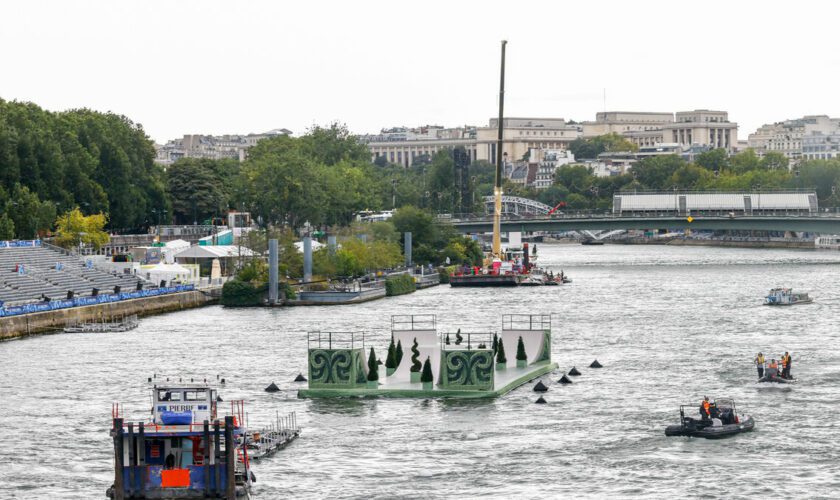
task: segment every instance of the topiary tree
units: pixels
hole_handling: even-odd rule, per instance
[[[445,343],[446,345],[450,345],[450,337],[448,332],[447,331],[445,338]]]
[[[519,361],[527,361],[527,355],[525,351],[524,343],[521,335],[518,340],[516,359]]]
[[[392,336],[388,349],[385,364],[386,368],[393,370],[397,367],[396,353],[396,349]]]
[[[498,347],[498,338],[497,334],[494,333],[493,335],[492,344],[492,348],[494,355],[496,354]]]
[[[401,340],[397,342],[395,357],[396,357],[396,366],[397,368],[400,364],[403,357],[403,349],[401,344]]]
[[[410,369],[411,372],[420,372],[422,367],[421,362],[420,364],[419,357],[420,353],[418,347],[418,342],[415,336],[411,349],[412,355],[411,357],[412,365]]]
[[[460,345],[463,339],[460,328],[459,328],[456,333],[456,336],[455,345]]]
[[[504,348],[503,339],[499,338],[498,343],[496,355],[496,362],[500,364],[506,363],[506,357]]]
[[[367,381],[377,381],[379,377],[378,376],[378,364],[375,353],[373,347],[371,347],[368,362],[368,368]]]
[[[423,365],[421,377],[421,382],[426,383],[430,383],[434,381],[429,357],[428,356]]]

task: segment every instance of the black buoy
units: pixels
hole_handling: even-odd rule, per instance
[[[152,382],[152,378],[150,376],[148,379],[149,384],[150,383]]]
[[[573,367],[569,372],[568,375],[573,376],[578,376],[582,374],[575,368],[577,367]]]
[[[590,368],[602,368],[603,366],[599,363],[597,359],[590,364]]]
[[[294,382],[306,382],[307,380],[307,378],[300,373],[299,373],[294,380]]]
[[[280,391],[279,387],[274,383],[272,382],[269,386],[265,388],[265,391],[271,393],[277,392]]]
[[[224,378],[221,379],[221,383],[223,386],[226,382]]]
[[[544,385],[542,381],[538,381],[536,385],[534,386],[533,391],[536,392],[545,392],[549,389],[546,385]]]
[[[546,404],[547,402],[541,395],[535,402],[535,404]]]
[[[558,380],[558,383],[565,384],[571,384],[572,382],[571,378],[570,380],[565,374]]]
[[[223,402],[223,399],[221,398],[222,397],[217,395],[217,402]]]

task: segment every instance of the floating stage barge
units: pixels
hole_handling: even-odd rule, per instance
[[[373,360],[377,373],[385,368],[386,372],[371,376],[370,346],[366,348],[363,333],[315,332],[309,334],[308,362],[309,368],[308,388],[298,391],[299,398],[374,397],[403,398],[440,398],[463,399],[494,398],[505,394],[533,379],[557,369],[558,365],[551,360],[551,320],[549,315],[504,315],[501,333],[450,333],[442,336],[437,332],[435,315],[392,316],[392,333],[387,364],[380,366]],[[397,346],[402,347],[403,355],[399,356]],[[393,348],[396,362],[389,355]]]

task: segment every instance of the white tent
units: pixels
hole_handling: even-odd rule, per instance
[[[175,255],[181,251],[191,246],[189,242],[181,239],[170,241],[165,243],[162,252],[164,258],[164,262],[168,264],[175,264]]]
[[[178,264],[157,264],[152,266],[144,267],[141,271],[148,280],[157,284],[161,281],[166,281],[168,285],[172,281],[179,281],[188,282],[196,280],[198,276],[194,276],[195,271]]]
[[[312,251],[314,252],[325,246],[325,245],[315,240],[311,240]],[[303,241],[299,241],[294,243],[295,247],[299,253],[303,253]]]

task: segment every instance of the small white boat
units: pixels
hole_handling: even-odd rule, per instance
[[[790,288],[775,288],[770,290],[769,294],[765,298],[765,305],[780,306],[785,306],[810,303],[814,301],[812,300],[807,293],[794,293]]]

